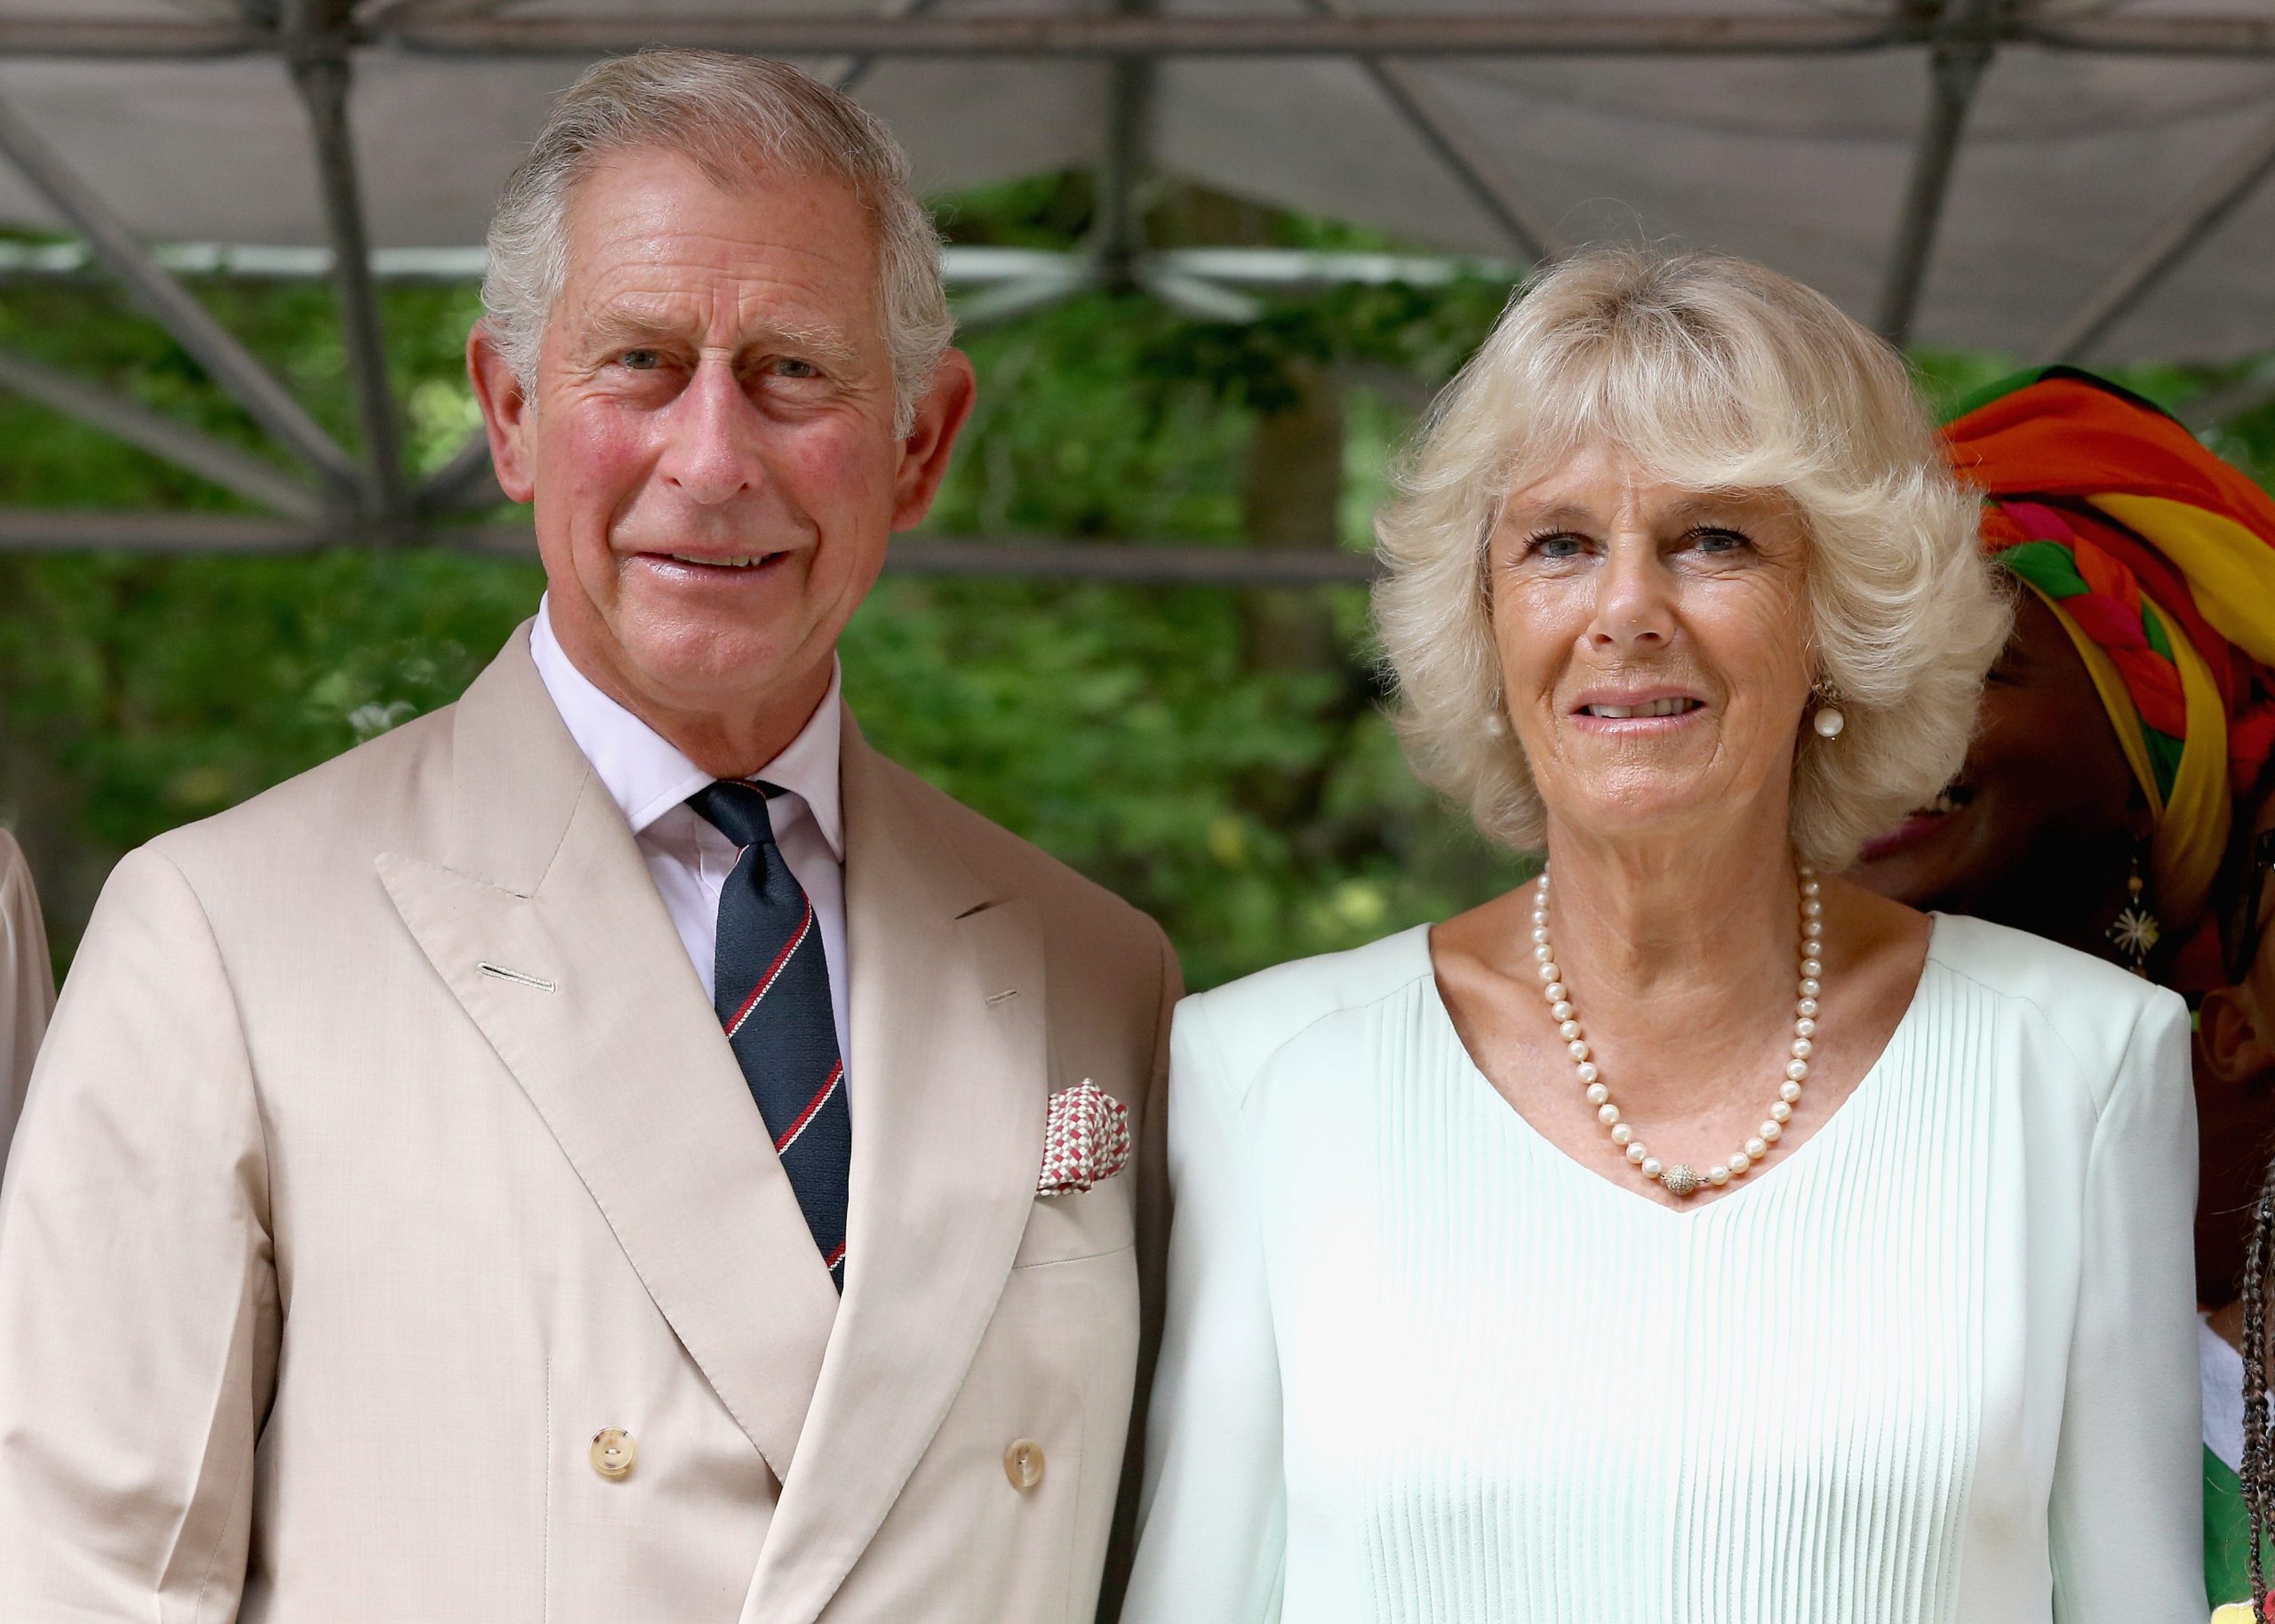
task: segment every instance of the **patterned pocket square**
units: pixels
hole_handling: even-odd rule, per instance
[[[1054,1092],[1049,1098],[1043,1159],[1036,1188],[1038,1197],[1082,1192],[1124,1171],[1132,1148],[1126,1106],[1086,1078],[1079,1086]]]

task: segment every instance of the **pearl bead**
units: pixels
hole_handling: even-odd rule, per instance
[[[1773,1118],[1763,1122],[1758,1131],[1760,1139],[1767,1143],[1774,1143],[1779,1140],[1784,1130],[1780,1121],[1775,1118],[1773,1114]]]
[[[1728,1159],[1728,1166],[1729,1173],[1734,1176],[1743,1175],[1752,1165],[1752,1158],[1744,1150],[1732,1154]]]
[[[1801,912],[1804,916],[1812,919],[1820,918],[1824,912],[1824,905],[1821,900],[1813,896],[1806,898],[1801,904]]]
[[[1726,1166],[1716,1164],[1708,1169],[1706,1176],[1709,1182],[1717,1186],[1728,1185],[1732,1175],[1731,1168]]]
[[[1537,909],[1532,912],[1531,919],[1535,926],[1544,927],[1547,925],[1548,916],[1545,909]]]
[[[1782,1124],[1790,1120],[1792,1113],[1792,1104],[1781,1099],[1770,1107],[1770,1115],[1774,1123]]]
[[[1816,897],[1821,894],[1821,883],[1812,878],[1805,878],[1800,888],[1800,894],[1805,897]],[[1814,872],[1805,867],[1800,871],[1805,877],[1810,874]]]
[[[1805,977],[1799,983],[1799,992],[1803,999],[1816,999],[1822,991],[1821,982],[1815,977]]]
[[[1561,983],[1561,969],[1553,961],[1544,961],[1537,966],[1539,975],[1543,982],[1550,983]]]
[[[1647,1156],[1638,1165],[1641,1174],[1648,1180],[1656,1180],[1664,1170],[1662,1165],[1657,1158]]]
[[[1577,1039],[1582,1033],[1578,1022],[1568,1018],[1561,1023],[1559,1026],[1560,1036],[1568,1040]]]
[[[1806,1017],[1815,1017],[1818,1013],[1817,1000],[1813,997],[1804,997],[1799,999],[1796,1007],[1798,1015]]]
[[[1612,1126],[1610,1136],[1613,1143],[1626,1148],[1633,1140],[1633,1132],[1631,1126],[1622,1122]]]
[[[1839,709],[1827,705],[1821,705],[1813,712],[1812,726],[1818,736],[1828,740],[1837,737],[1845,728],[1845,716]]]
[[[1545,990],[1547,998],[1552,1004],[1567,1000],[1567,989],[1561,981],[1553,982]]]
[[[1813,959],[1807,959],[1802,961],[1800,967],[1800,974],[1806,977],[1821,977],[1823,970],[1822,961]]]
[[[1547,943],[1545,937],[1537,942],[1533,951],[1537,959],[1546,963],[1553,959],[1553,951],[1552,946]]]
[[[1791,1080],[1799,1082],[1808,1075],[1808,1068],[1807,1062],[1798,1059],[1790,1063],[1785,1070],[1787,1078]]]
[[[1797,1038],[1791,1046],[1791,1053],[1795,1059],[1807,1059],[1813,1052],[1813,1044],[1808,1038]]]
[[[1800,1097],[1802,1091],[1800,1084],[1794,1080],[1788,1080],[1780,1086],[1779,1092],[1781,1102],[1789,1104],[1797,1101]]]
[[[1608,1087],[1598,1081],[1588,1086],[1585,1091],[1585,1097],[1591,1105],[1600,1106],[1607,1103],[1609,1097]]]
[[[1571,1019],[1574,1014],[1574,1006],[1568,1000],[1562,1000],[1553,1005],[1551,1010],[1552,1017],[1561,1023]]]
[[[1816,1029],[1816,1023],[1813,1020],[1804,1017],[1796,1021],[1794,1029],[1797,1036],[1803,1038],[1814,1038]]]
[[[1631,1163],[1640,1167],[1649,1160],[1645,1146],[1640,1142],[1631,1142],[1626,1146],[1626,1157]]]
[[[1599,1121],[1608,1127],[1616,1125],[1619,1118],[1619,1111],[1616,1104],[1607,1103],[1600,1108],[1597,1114]]]
[[[1549,941],[1549,935],[1545,926],[1536,924],[1531,934],[1532,940],[1537,943],[1546,944]]]
[[[1588,1060],[1590,1053],[1587,1044],[1583,1040],[1573,1040],[1568,1044],[1568,1052],[1576,1063]]]
[[[1594,1084],[1600,1075],[1599,1070],[1592,1063],[1584,1063],[1577,1068],[1577,1074],[1583,1084]]]
[[[1817,918],[1806,919],[1802,927],[1802,933],[1805,938],[1811,939],[1810,951],[1819,951],[1814,943],[1824,935],[1822,919]]]
[[[1766,1157],[1768,1146],[1765,1139],[1758,1136],[1747,1139],[1743,1152],[1749,1161],[1759,1160]]]

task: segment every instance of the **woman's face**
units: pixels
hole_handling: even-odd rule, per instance
[[[1488,565],[1505,711],[1552,819],[1605,834],[1672,832],[1772,816],[1783,828],[1796,737],[1811,681],[1805,532],[1788,500],[1775,493],[1704,493],[1658,482],[1617,453],[1590,449],[1505,500],[1489,542]]]
[[[1867,848],[1852,877],[1869,888],[1916,907],[1973,914],[2108,954],[2101,937],[2112,887],[2121,887],[2135,840],[2146,830],[2146,814],[2107,716],[2082,662],[2054,614],[2033,593],[2024,593],[2009,641],[1991,672],[1979,708],[1977,731],[1959,776],[1943,795]]]

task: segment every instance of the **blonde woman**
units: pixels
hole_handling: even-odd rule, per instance
[[[1951,482],[1898,357],[1815,293],[1752,264],[1617,251],[1577,256],[1531,284],[1439,405],[1380,531],[1389,570],[1377,602],[1416,765],[1497,840],[1546,854],[1542,879],[1451,920],[1187,999],[1175,1024],[1170,1112],[1175,1209],[1168,1326],[1153,1403],[1131,1624],[1626,1620],[2131,1624],[2203,1617],[2190,1237],[2195,1173],[2186,1014],[2179,999],[2078,952],[1969,919],[1925,916],[1832,879],[1863,839],[1932,796],[1955,768],[2009,612],[1976,545],[1976,504]]]

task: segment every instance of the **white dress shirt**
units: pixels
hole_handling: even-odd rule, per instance
[[[706,994],[714,991],[718,898],[739,856],[735,845],[685,802],[714,780],[663,737],[595,686],[564,653],[550,628],[549,601],[541,602],[531,638],[531,653],[541,680],[573,739],[625,816]],[[809,721],[786,748],[754,776],[786,792],[768,800],[769,819],[786,862],[811,902],[821,929],[839,1049],[851,1081],[840,773],[842,670],[834,666],[828,690]]]

